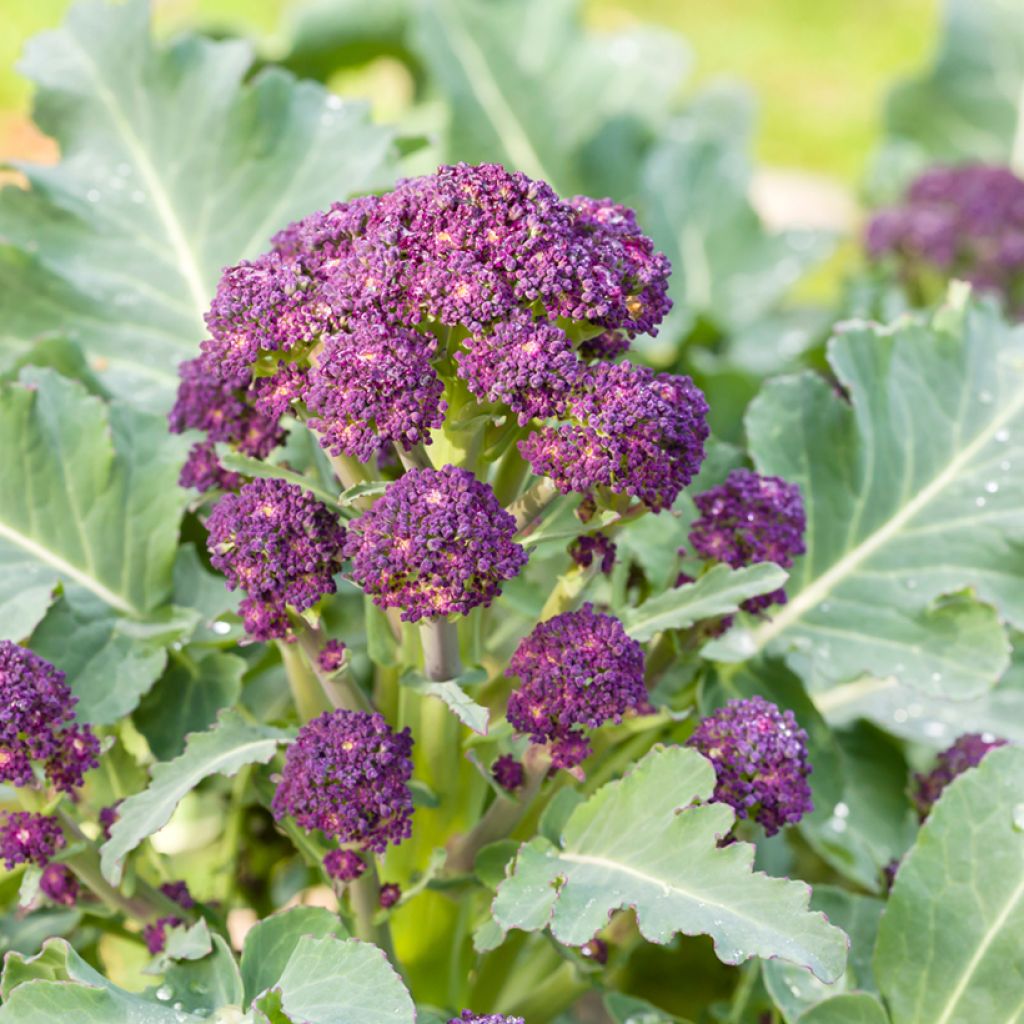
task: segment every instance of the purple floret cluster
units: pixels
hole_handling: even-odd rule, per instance
[[[976,767],[991,750],[1007,745],[1008,741],[987,733],[966,733],[957,738],[952,745],[938,755],[935,767],[928,774],[916,774],[913,798],[922,821],[927,817],[947,786],[957,777],[971,768]]]
[[[515,518],[500,506],[490,486],[463,469],[448,465],[441,469],[412,469],[390,485],[370,509],[350,524],[344,553],[352,559],[351,577],[381,608],[400,607],[405,621],[467,613],[476,606],[487,605],[501,592],[501,583],[516,576],[527,562],[526,551],[512,539],[516,532]]]
[[[799,727],[792,710],[782,711],[774,704],[759,696],[733,700],[702,720],[687,742],[710,760],[715,769],[717,780],[712,800],[732,806],[739,819],[750,819],[760,824],[770,837],[785,825],[796,823],[813,808],[808,777],[812,770],[808,760],[807,733]]]
[[[590,754],[590,742],[582,732],[582,727],[596,728],[609,721],[619,722],[627,711],[645,706],[648,696],[644,682],[644,657],[641,645],[628,637],[618,619],[595,612],[589,603],[577,610],[558,615],[537,625],[515,650],[506,674],[521,681],[508,701],[507,718],[514,728],[539,744],[550,744],[553,767],[573,769]]]
[[[345,644],[341,641],[336,639],[328,639],[317,654],[317,664],[325,672],[336,672],[344,663],[347,649]]]
[[[289,815],[306,831],[318,830],[338,842],[380,853],[391,843],[398,844],[411,835],[412,798],[408,783],[412,773],[411,753],[413,742],[409,728],[395,734],[381,714],[342,710],[325,713],[303,726],[287,753],[283,772],[272,802],[272,811],[278,820]]]
[[[19,811],[4,813],[0,826],[0,854],[7,869],[12,870],[19,865],[31,863],[43,869],[65,844],[65,838],[59,821],[54,816]]]
[[[973,164],[933,168],[922,173],[909,187],[902,205],[877,212],[868,226],[865,241],[869,256],[876,260],[894,260],[917,301],[930,301],[938,297],[947,280],[957,277],[1000,296],[1015,319],[1024,316],[1024,182],[1007,167]]]
[[[328,876],[334,880],[341,882],[351,882],[362,876],[366,869],[366,863],[354,850],[340,849],[333,849],[326,854],[323,859],[323,866]]]
[[[569,553],[574,562],[582,568],[587,568],[596,563],[600,571],[606,575],[610,574],[615,564],[617,548],[614,542],[603,532],[598,531],[593,534],[579,536],[569,545]]]
[[[0,780],[19,786],[31,785],[34,781],[33,764],[38,762],[52,785],[62,792],[71,793],[82,784],[85,772],[98,765],[99,742],[89,726],[75,723],[76,697],[72,695],[63,672],[30,650],[6,640],[0,642]]]
[[[695,496],[693,500],[701,515],[692,525],[689,535],[690,544],[701,557],[737,568],[761,562],[772,562],[786,568],[791,567],[794,558],[804,553],[805,511],[799,487],[774,476],[762,476],[745,468],[731,471],[725,483]],[[786,601],[785,591],[781,589],[749,599],[741,606],[752,614]]]
[[[300,612],[313,606],[321,597],[335,592],[334,572],[338,571],[345,531],[335,515],[320,501],[297,485],[280,479],[258,479],[244,485],[238,493],[223,495],[212,510],[207,525],[209,533],[207,542],[213,565],[225,574],[230,589],[241,588],[248,595],[240,604],[246,630],[254,637],[262,640],[285,637],[290,633],[287,608]]]
[[[392,908],[400,901],[402,893],[400,885],[396,883],[385,883],[380,888],[378,900],[380,907],[386,910]]]
[[[166,930],[183,924],[184,920],[175,914],[161,917],[145,926],[142,933],[144,941],[150,954],[155,956],[163,951],[166,945]],[[173,881],[161,885],[160,890],[165,896],[186,911],[194,908],[196,903],[184,881]]]
[[[199,358],[183,365],[181,392],[171,419],[173,429],[202,428],[209,439],[196,447],[186,474],[189,483],[228,486],[233,482],[218,475],[211,444],[222,439],[247,450],[278,437],[280,416],[291,409],[316,429],[325,448],[366,461],[390,447],[427,443],[446,412],[438,367],[457,374],[480,402],[503,402],[525,421],[558,414],[593,360],[610,359],[625,351],[635,334],[655,331],[671,306],[667,293],[670,264],[638,227],[633,212],[608,200],[560,199],[548,185],[494,165],[440,167],[435,174],[400,182],[392,192],[336,204],[288,227],[274,238],[270,252],[224,272],[206,320],[209,334]],[[576,346],[564,329],[572,324],[586,340]]]
[[[628,363],[600,364],[589,370],[566,402],[563,424],[545,427],[519,442],[519,450],[536,474],[549,477],[562,493],[577,492],[588,496],[597,489],[633,496],[655,512],[668,508],[700,469],[709,432],[706,420],[708,407],[703,395],[689,377],[659,374],[648,368]]]

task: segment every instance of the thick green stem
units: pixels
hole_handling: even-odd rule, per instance
[[[447,869],[453,873],[466,873],[472,871],[476,856],[482,848],[511,834],[529,810],[538,794],[550,768],[550,755],[546,748],[532,745],[524,759],[525,779],[523,788],[517,798],[502,796],[497,797],[473,829],[450,846],[447,861]]]
[[[367,868],[363,875],[349,885],[349,900],[355,923],[356,938],[372,943],[383,949],[393,964],[397,964],[391,938],[390,928],[386,920],[377,921],[380,910],[380,883],[375,858],[372,854],[367,857]]]
[[[432,468],[433,464],[423,445],[417,444],[407,451],[401,444],[396,444],[395,449],[399,459],[406,470]]]
[[[457,678],[462,671],[457,624],[445,618],[423,620],[421,624],[421,637],[424,665],[424,674],[430,681],[441,682]]]
[[[494,479],[493,488],[498,501],[506,507],[516,499],[529,472],[529,466],[516,449],[511,449],[503,456]]]
[[[596,573],[596,566],[585,567],[575,566],[559,577],[557,582],[546,600],[539,616],[539,621],[544,621],[569,610],[579,597]]]
[[[297,644],[278,641],[277,645],[284,665],[291,693],[300,719],[306,723],[331,708],[331,704],[326,697],[317,677],[311,668],[304,654]]]
[[[581,996],[592,987],[580,974],[571,962],[563,962],[540,984],[532,988],[510,1003],[503,1010],[510,1015],[521,1016],[527,1020],[551,1020],[567,1009]]]
[[[518,533],[522,533],[539,518],[546,508],[558,495],[558,489],[552,481],[546,477],[540,479],[521,496],[508,506],[508,510],[515,518]]]
[[[352,678],[346,665],[333,672],[322,669],[319,663],[319,654],[325,643],[326,639],[320,630],[306,625],[296,629],[297,644],[330,707],[337,709],[372,711],[370,703]]]

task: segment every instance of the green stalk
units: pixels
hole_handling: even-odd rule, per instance
[[[371,705],[353,679],[346,664],[334,672],[325,671],[319,667],[319,653],[325,642],[325,637],[320,630],[305,624],[296,628],[297,644],[305,661],[308,671],[312,673],[326,700],[331,708],[338,709],[372,711]]]
[[[529,466],[516,449],[512,447],[501,459],[493,483],[493,489],[498,500],[503,506],[507,506],[516,499],[529,472]]]
[[[355,923],[356,937],[363,941],[373,943],[384,951],[393,965],[397,966],[388,920],[379,920],[380,910],[380,884],[375,855],[367,856],[367,867],[363,875],[348,885],[349,899]]]
[[[472,871],[477,855],[482,848],[511,834],[526,815],[539,793],[550,768],[550,755],[545,747],[532,746],[524,759],[525,777],[523,789],[517,798],[497,796],[487,810],[470,832],[449,846],[447,869],[453,873],[460,874]]]
[[[407,451],[402,445],[396,444],[394,449],[405,470],[415,469],[432,468],[433,465],[425,448],[422,444],[417,444]]]
[[[540,479],[527,490],[524,494],[509,505],[508,510],[516,519],[517,532],[522,533],[539,518],[547,507],[559,494],[558,489],[552,481],[546,477]]]
[[[462,671],[457,624],[446,618],[435,618],[421,621],[421,639],[423,654],[424,674],[430,681],[441,682],[457,678]]]
[[[569,1008],[576,1000],[592,988],[587,980],[583,978],[572,963],[565,961],[542,982],[524,993],[518,999],[514,997],[503,1012],[530,1020],[551,1020]]]
[[[277,640],[277,645],[284,665],[291,693],[300,719],[304,722],[309,721],[331,708],[318,679],[298,645]]]
[[[539,621],[544,621],[566,611],[571,608],[593,578],[597,567],[593,565],[589,567],[574,566],[559,577],[557,582],[546,600],[539,616]]]

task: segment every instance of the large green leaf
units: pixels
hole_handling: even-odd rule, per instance
[[[102,846],[101,857],[104,876],[113,884],[117,884],[122,876],[125,857],[145,839],[165,825],[180,801],[203,780],[212,775],[234,775],[243,765],[268,762],[289,734],[280,729],[248,724],[234,711],[222,712],[215,727],[208,732],[192,734],[188,739],[184,752],[172,761],[159,763],[152,768],[150,784],[146,789],[127,798],[119,809],[119,820],[112,826],[110,839]]]
[[[299,906],[274,914],[255,925],[246,936],[241,961],[241,967],[246,999],[251,1000],[278,982],[300,939],[305,936],[320,938],[327,936],[346,937],[345,927],[338,915],[320,907]]]
[[[1008,666],[1008,644],[999,618],[1024,625],[1024,473],[1024,333],[1004,326],[993,307],[968,300],[960,288],[953,288],[949,304],[928,324],[906,319],[889,328],[850,324],[831,341],[828,359],[851,401],[811,374],[771,382],[749,410],[746,426],[757,468],[799,484],[808,511],[807,554],[794,565],[787,588],[790,601],[748,631],[733,630],[707,650],[708,656],[729,659],[747,658],[763,650],[786,653],[814,691],[864,676],[892,677],[926,695],[965,700],[988,690]]]
[[[180,438],[168,438],[163,419],[116,404],[108,407],[79,384],[45,369],[25,368],[17,382],[0,386],[0,441],[5,455],[0,460],[0,637],[23,639],[43,617],[58,582],[88,591],[119,618],[142,620],[169,597],[179,521],[186,495],[175,484],[185,447]]]
[[[686,628],[701,620],[723,616],[736,612],[742,602],[752,597],[779,589],[786,583],[787,572],[772,563],[762,563],[734,570],[723,564],[717,565],[692,583],[668,590],[636,607],[623,612],[621,618],[628,634],[637,640],[644,641],[665,630]]]
[[[879,1000],[873,995],[866,993],[848,993],[836,996],[811,1008],[799,1018],[799,1024],[889,1024],[889,1018]]]
[[[5,961],[3,977],[3,1004],[0,1008],[0,1023],[5,1024],[52,1024],[57,1020],[73,1021],[77,1024],[188,1024],[205,1019],[118,988],[88,965],[66,941],[58,939],[47,940],[38,956],[26,960],[17,954],[10,954]]]
[[[763,226],[747,195],[752,171],[749,152],[752,129],[751,102],[746,94],[735,89],[718,88],[702,94],[688,109],[660,129],[657,143],[644,157],[642,191],[637,201],[642,224],[672,261],[671,293],[676,303],[656,348],[649,343],[648,350],[669,356],[679,336],[687,334],[700,316],[729,333],[755,323],[782,298],[809,267],[824,258],[832,244],[819,232],[794,230],[772,234]],[[778,349],[778,339],[773,337],[771,345]]]
[[[33,633],[30,642],[31,648],[66,673],[72,690],[78,699],[76,714],[83,721],[101,725],[113,723],[132,710],[164,669],[167,659],[166,646],[185,638],[196,624],[197,614],[190,609],[163,607],[140,620],[117,615],[96,595],[77,586],[65,586],[63,594]]]
[[[778,957],[810,968],[821,980],[833,981],[843,972],[846,956],[846,937],[820,914],[808,911],[809,889],[803,884],[752,872],[753,847],[740,842],[718,847],[717,843],[733,825],[733,811],[724,804],[708,803],[716,781],[712,764],[690,748],[672,747],[653,750],[621,780],[606,785],[570,815],[558,846],[541,837],[522,845],[509,877],[498,887],[492,916],[501,928],[534,931],[550,926],[553,936],[568,946],[581,946],[605,925],[611,912],[625,906],[635,907],[640,931],[650,942],[667,943],[675,933],[711,935],[719,959],[734,965],[753,957]]]
[[[902,864],[880,927],[874,965],[880,988],[887,1001],[893,1024],[959,1024],[963,1022],[1018,1021],[1024,1011],[1024,988],[1021,983],[1020,954],[1024,941],[1024,749],[1008,747],[990,752],[976,769],[966,772],[948,787],[921,830],[918,840]]]
[[[331,937],[317,938],[306,936],[300,939],[271,995],[280,994],[280,1005],[289,1020],[312,1024],[415,1024],[416,1012],[411,997],[381,949],[353,940],[341,940]]]
[[[203,731],[211,726],[222,709],[235,703],[241,691],[241,679],[247,663],[238,656],[219,652],[186,651],[176,656],[174,662],[144,699],[133,717],[134,724],[145,737],[155,757],[164,761],[177,756],[181,751],[189,734]]]
[[[1024,86],[1024,26],[1019,5],[1013,0],[945,0],[945,22],[938,52],[932,66],[920,76],[902,84],[890,95],[886,111],[887,132],[898,141],[910,144],[921,162],[977,160],[1005,164],[1024,155],[1013,151],[1021,141],[1021,93]]]
[[[246,44],[187,37],[164,49],[151,40],[147,0],[118,5],[82,0],[59,29],[35,39],[28,47],[20,68],[37,86],[36,120],[60,145],[63,160],[55,167],[22,166],[32,189],[6,189],[0,196],[0,340],[20,347],[42,332],[59,332],[82,344],[106,386],[128,400],[164,409],[174,388],[176,363],[193,355],[204,335],[203,318],[222,267],[265,249],[269,235],[293,219],[348,195],[391,183],[392,133],[369,123],[366,107],[332,98],[318,85],[297,82],[280,69],[266,69],[247,82],[253,59]]]
[[[578,0],[420,0],[413,39],[415,51],[428,66],[448,103],[447,153],[451,158],[476,162],[493,161],[547,181],[563,194],[582,191],[623,196],[630,188],[641,149],[678,92],[690,60],[682,41],[664,32],[634,27],[609,36],[583,31]]]

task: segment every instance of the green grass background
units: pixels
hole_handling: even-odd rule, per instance
[[[636,21],[656,22],[686,37],[695,52],[695,84],[724,75],[747,82],[758,97],[760,113],[756,157],[762,162],[826,173],[853,185],[860,177],[867,156],[879,136],[883,96],[892,81],[926,63],[936,41],[940,0],[587,0],[587,16],[597,27],[612,28]],[[30,109],[30,88],[15,74],[14,63],[27,37],[58,23],[72,0],[0,0],[0,157],[15,150],[14,131]],[[301,5],[302,0],[154,0],[160,31],[173,32],[187,26],[232,30],[263,39],[279,30],[284,16]]]

